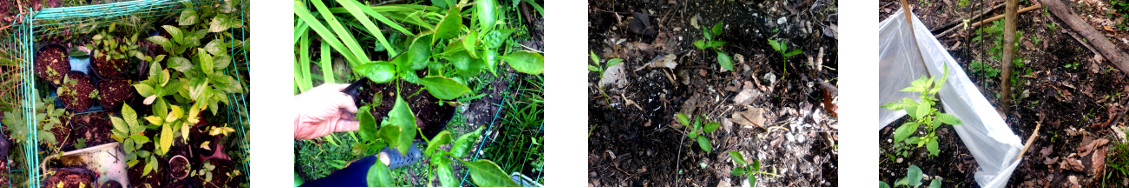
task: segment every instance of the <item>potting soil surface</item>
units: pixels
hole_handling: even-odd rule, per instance
[[[1025,142],[1032,134],[1037,124],[1042,124],[1039,135],[1023,157],[1022,161],[1009,179],[1008,187],[1090,187],[1103,185],[1100,181],[1111,168],[1106,167],[1106,156],[1114,155],[1110,147],[1124,139],[1126,102],[1129,97],[1129,85],[1124,73],[1112,67],[1109,61],[1100,60],[1088,49],[1068,26],[1052,14],[1040,8],[1030,12],[1018,14],[1017,30],[1022,32],[1016,56],[1023,63],[1013,69],[1013,75],[1018,75],[1013,89],[1014,98],[1005,119],[1011,130]],[[943,179],[943,186],[976,186],[973,176],[978,166],[964,144],[948,124],[939,129],[941,154],[936,157],[927,157],[923,148],[906,159],[890,155],[890,138],[899,123],[894,123],[881,131],[880,180],[889,183],[905,176],[906,168],[911,164],[919,166],[927,177]],[[989,52],[998,36],[988,36],[980,31],[993,25],[989,23],[977,28],[962,30],[938,38],[991,103],[999,109],[1001,104],[999,98],[1000,78],[983,75],[971,62],[981,61],[991,68],[1000,68],[1000,62],[989,57],[996,54]],[[984,18],[1003,14],[1003,8],[991,10],[993,6],[1003,4],[1002,0],[969,3],[968,7],[962,7],[955,1],[910,1],[914,6],[914,12],[929,29],[940,28],[953,21],[958,21],[986,11]],[[1063,2],[1098,30],[1113,39],[1113,43],[1125,51],[1129,45],[1125,29],[1111,29],[1116,22],[1108,3],[1101,0]],[[898,1],[880,1],[880,20],[888,17],[900,8]],[[1112,179],[1105,186],[1129,186],[1129,179]],[[980,43],[971,39],[983,35],[984,42]],[[1021,7],[1032,6],[1027,3],[1020,3]]]
[[[710,1],[706,2],[619,0],[594,0],[589,2],[589,49],[603,60],[622,57],[623,63],[610,68],[602,75],[594,71],[589,72],[589,109],[588,164],[589,186],[739,186],[747,183],[746,178],[730,175],[735,164],[726,151],[739,151],[748,159],[760,160],[762,170],[776,175],[758,174],[757,186],[837,186],[837,119],[834,114],[837,76],[836,1],[819,1],[796,4],[781,2]],[[710,121],[721,122],[721,128],[706,136],[711,142],[712,152],[705,152],[684,134],[689,130],[674,120],[677,113],[693,116],[705,115]],[[701,27],[710,27],[719,22],[723,23],[723,32],[715,38],[729,42],[720,48],[733,57],[734,71],[722,72],[713,50],[697,50],[692,41],[704,39]],[[786,59],[769,45],[768,39],[785,41],[789,49],[802,49],[803,53]]]

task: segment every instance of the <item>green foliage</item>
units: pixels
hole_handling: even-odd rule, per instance
[[[895,181],[895,186],[906,187],[917,187],[922,185],[923,174],[921,169],[915,165],[911,165],[907,170],[907,176],[899,179]],[[927,187],[932,188],[940,188],[942,183],[940,179],[934,178]],[[880,182],[880,187],[885,188],[890,188],[890,186],[884,182]]]
[[[1119,14],[1122,19],[1121,23],[1117,23],[1119,28],[1123,30],[1129,30],[1129,0],[1110,0],[1109,3],[1116,14]],[[1109,19],[1114,19],[1113,17]]]
[[[735,176],[744,177],[748,177],[749,186],[756,186],[757,179],[756,176],[758,174],[763,174],[775,176],[775,174],[767,172],[761,170],[761,166],[759,161],[754,159],[746,161],[746,158],[740,153],[736,151],[728,151],[729,156],[732,158],[737,165],[735,165],[735,168],[731,170],[731,174]]]
[[[1080,62],[1075,62],[1071,63],[1068,63],[1064,65],[1064,68],[1076,70],[1078,70],[1080,66]]]
[[[3,123],[10,130],[8,138],[14,142],[13,145],[22,144],[27,144],[27,135],[29,135],[34,131],[38,136],[38,140],[39,144],[45,144],[53,147],[57,147],[58,142],[55,138],[55,134],[49,130],[57,126],[64,126],[65,109],[59,108],[55,108],[53,99],[43,98],[40,100],[36,100],[35,120],[38,124],[37,130],[28,130],[26,123],[27,117],[22,116],[25,115],[17,109],[4,112]]]
[[[599,75],[603,75],[607,68],[614,66],[624,61],[623,59],[618,58],[614,58],[607,61],[604,66],[600,66],[601,59],[592,51],[590,51],[590,58],[592,63],[588,65],[588,70],[591,71],[598,72]]]
[[[711,152],[712,146],[706,134],[711,133],[716,130],[721,125],[717,122],[708,122],[704,124],[702,123],[703,119],[707,119],[704,115],[700,115],[700,117],[696,117],[695,116],[691,124],[690,118],[683,114],[675,114],[678,121],[689,129],[687,135],[691,139],[696,141],[699,148],[708,153]]]
[[[934,107],[938,99],[934,97],[945,83],[948,77],[948,69],[945,65],[945,70],[939,79],[929,78],[924,76],[912,82],[912,85],[901,90],[901,91],[919,93],[920,102],[909,98],[904,98],[900,101],[886,104],[881,107],[891,110],[905,110],[911,119],[897,128],[894,133],[894,140],[897,152],[903,156],[908,156],[910,152],[909,146],[926,147],[932,157],[939,154],[939,138],[936,134],[936,129],[943,124],[956,125],[962,124],[961,120],[952,115],[941,112]],[[918,129],[924,126],[924,135],[918,135]]]
[[[1109,154],[1106,158],[1106,165],[1110,170],[1103,174],[1101,181],[1102,187],[1115,187],[1120,186],[1124,178],[1129,178],[1129,143],[1121,141],[1115,137],[1115,142],[1113,146],[1110,150]],[[1129,136],[1129,131],[1123,135],[1119,136]],[[1126,129],[1122,129],[1122,131],[1127,131]]]
[[[973,74],[978,74],[982,76],[992,78],[997,77],[1000,72],[1000,70],[996,68],[990,66],[983,62],[979,60],[972,60],[969,67],[971,68]]]
[[[787,60],[791,57],[799,54],[803,51],[799,49],[793,49],[790,51],[788,50],[788,46],[786,42],[784,41],[779,41],[771,39],[767,39],[771,47],[780,54],[784,61],[785,67],[784,65],[784,69],[785,75],[787,72]]]
[[[717,61],[721,67],[732,72],[733,68],[732,60],[728,54],[721,50],[721,47],[727,43],[719,39],[719,37],[723,30],[723,22],[718,22],[711,28],[703,28],[703,34],[704,40],[697,40],[692,43],[699,49],[704,50],[711,49],[717,53]]]
[[[110,117],[113,126],[111,138],[121,143],[126,154],[125,159],[130,167],[135,165],[144,160],[145,165],[142,177],[158,169],[156,156],[150,151],[140,149],[146,144],[151,143],[151,138],[143,134],[146,129],[144,122],[139,119],[137,113],[127,104],[123,104],[121,108],[121,117]],[[164,155],[163,151],[160,155]]]
[[[137,33],[133,33],[129,38],[115,38],[115,34],[118,32],[117,23],[111,23],[109,26],[101,30],[91,38],[93,42],[92,44],[88,44],[87,47],[93,51],[94,58],[102,58],[108,61],[124,61],[130,56],[135,56],[142,53],[138,49],[139,45]],[[115,63],[117,64],[112,64],[116,70],[121,70],[124,63]]]

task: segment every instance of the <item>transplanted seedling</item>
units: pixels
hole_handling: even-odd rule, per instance
[[[616,65],[622,62],[624,60],[619,58],[614,58],[607,61],[603,67],[599,65],[601,60],[594,52],[590,51],[590,57],[593,63],[588,66],[589,71],[597,72],[602,76],[606,70],[608,68]]]
[[[779,41],[771,39],[767,39],[771,47],[780,54],[784,59],[785,66],[784,67],[784,72],[786,75],[787,65],[787,59],[791,57],[799,54],[803,51],[799,49],[793,49],[790,51],[788,51],[788,47],[786,42],[784,41]]]
[[[895,182],[895,186],[906,187],[917,187],[922,185],[923,174],[920,168],[915,165],[911,165],[907,170],[907,174],[906,177],[900,178]],[[932,188],[940,188],[942,183],[940,179],[934,178],[927,187]],[[888,184],[880,181],[880,188],[891,188]]]
[[[777,174],[761,171],[759,161],[754,159],[749,161],[752,163],[747,162],[742,154],[736,151],[728,151],[728,153],[737,165],[731,172],[732,175],[742,177],[748,177],[749,186],[755,186],[757,180],[755,175],[759,174],[763,174],[775,176]]]
[[[934,107],[935,103],[940,100],[933,96],[939,92],[946,81],[948,76],[948,69],[945,65],[945,70],[939,79],[924,76],[912,82],[912,86],[900,90],[904,92],[912,92],[919,93],[920,102],[909,98],[904,98],[899,101],[881,106],[890,110],[903,110],[909,115],[911,119],[896,129],[894,133],[894,141],[899,153],[903,156],[908,156],[910,152],[908,146],[915,145],[918,147],[926,146],[931,156],[935,156],[939,154],[939,137],[934,133],[942,124],[958,125],[962,124],[961,120],[951,114],[943,113]],[[919,127],[924,126],[926,131],[924,136],[916,136]]]
[[[698,40],[693,43],[698,49],[704,50],[709,49],[713,49],[717,54],[717,61],[721,67],[732,72],[733,68],[731,57],[719,48],[727,43],[717,38],[722,32],[723,23],[719,22],[713,26],[710,30],[703,30],[703,36],[705,40]]]
[[[686,115],[682,114],[676,114],[676,117],[681,124],[686,126],[690,129],[686,136],[697,141],[699,147],[708,153],[711,152],[712,147],[710,142],[705,135],[714,131],[721,125],[717,122],[708,122],[703,125],[701,122],[705,117],[704,115],[700,115],[701,118],[695,117],[692,124],[690,123],[689,119]]]

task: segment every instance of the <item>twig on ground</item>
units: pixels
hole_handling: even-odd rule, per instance
[[[1017,156],[1015,160],[1019,160],[1023,158],[1024,155],[1029,148],[1033,143],[1038,136],[1039,134],[1038,132],[1041,127],[1041,122],[1037,122],[1036,121],[1037,125],[1031,136],[1028,139],[1026,143]]]

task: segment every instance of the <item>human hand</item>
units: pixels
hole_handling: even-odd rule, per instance
[[[354,118],[357,108],[352,97],[340,91],[347,87],[347,84],[323,84],[296,96],[295,101],[297,105],[295,121],[295,139],[311,139],[327,135],[336,132],[342,132],[355,131],[359,129],[359,123]]]

